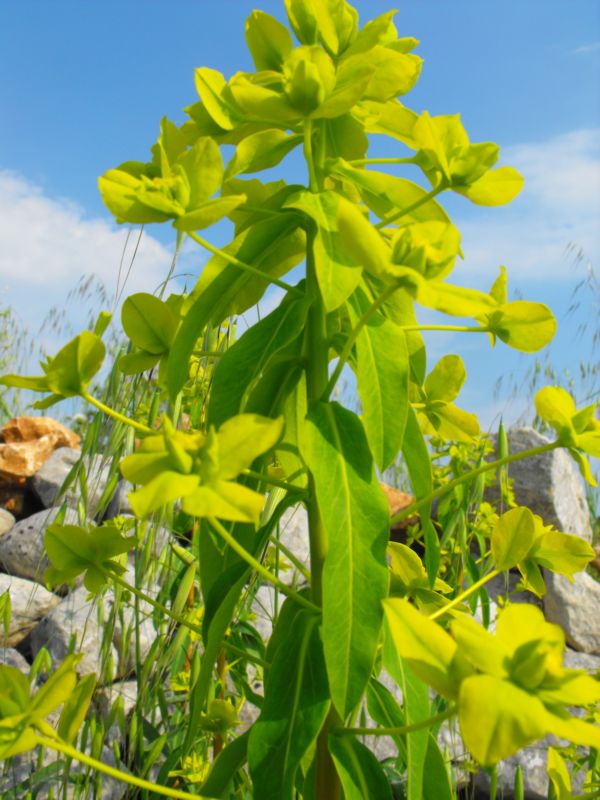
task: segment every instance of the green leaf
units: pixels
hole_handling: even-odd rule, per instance
[[[57,730],[59,737],[71,745],[74,742],[81,726],[86,716],[89,706],[96,684],[96,678],[95,674],[87,674],[79,681],[65,703],[62,710],[59,721]]]
[[[160,359],[160,355],[144,352],[146,351],[137,351],[123,355],[119,358],[118,363],[119,370],[128,375],[135,375],[151,369],[157,364]]]
[[[227,195],[229,196],[209,200],[194,207],[194,209],[180,216],[174,221],[173,225],[177,230],[185,232],[196,231],[204,229],[214,224],[224,217],[229,215],[237,208],[246,202],[246,195]]]
[[[59,667],[48,679],[32,698],[29,705],[29,709],[35,719],[43,719],[68,700],[75,688],[77,681],[76,667],[82,658],[82,654],[67,656]]]
[[[18,715],[25,712],[29,703],[30,693],[30,683],[26,676],[16,668],[2,663],[0,666],[0,719],[6,718]]]
[[[428,375],[424,384],[424,388],[428,401],[436,401],[451,402],[457,398],[466,378],[466,372],[463,361],[459,355],[448,355],[442,357]]]
[[[550,309],[544,304],[527,301],[514,301],[503,306],[487,315],[487,324],[490,332],[506,344],[522,352],[535,352],[546,346],[554,337],[556,330],[556,321]]]
[[[477,205],[488,206],[497,206],[510,203],[521,191],[525,181],[518,171],[510,167],[501,167],[489,171],[472,184],[466,187],[453,186],[453,190],[465,196]]]
[[[324,304],[326,311],[332,311],[339,307],[357,287],[361,277],[361,265],[346,248],[339,229],[339,221],[342,210],[348,211],[348,207],[354,211],[352,204],[333,191],[315,193],[303,191],[292,197],[285,205],[303,212],[317,224],[314,246],[315,269]]]
[[[393,20],[395,15],[399,12],[392,10],[366,23],[364,27],[360,30],[350,47],[345,52],[345,57],[368,51],[377,45],[387,45],[397,40],[397,30]]]
[[[382,472],[395,460],[402,446],[408,411],[408,390],[409,358],[405,335],[400,328],[380,314],[373,314],[356,339],[356,370],[358,390],[361,401],[365,431],[377,466]],[[356,326],[370,307],[369,299],[360,288],[350,298],[348,304],[352,325]]]
[[[227,180],[241,173],[251,173],[261,171],[275,166],[281,162],[285,156],[299,145],[302,141],[302,136],[297,134],[288,135],[283,131],[276,129],[268,129],[247,137],[238,145],[234,155],[227,168],[225,176]]]
[[[245,486],[231,481],[221,481],[217,480],[209,485],[198,486],[195,490],[182,498],[182,510],[190,515],[200,517],[210,516],[232,521],[258,523],[265,501],[264,496]]]
[[[555,747],[548,748],[548,776],[555,792],[555,796],[556,800],[571,800],[572,796],[571,785],[571,780],[566,763]]]
[[[257,71],[264,70],[270,70],[281,71],[283,63],[293,48],[292,38],[286,27],[271,15],[259,10],[254,10],[247,19],[245,29],[245,38]]]
[[[351,737],[341,735],[329,734],[329,749],[335,763],[343,788],[345,800],[392,800],[391,788],[383,770],[374,754],[367,747]]]
[[[109,210],[115,217],[118,223],[144,224],[167,221],[172,218],[173,214],[167,211],[158,210],[141,201],[138,196],[138,192],[141,186],[141,181],[136,177],[121,169],[111,169],[98,179],[98,186],[103,201]]]
[[[430,732],[428,735],[428,744],[423,773],[423,800],[452,800],[455,796],[452,790],[449,778],[448,769],[444,757],[434,736]]]
[[[83,331],[60,350],[58,354],[49,360],[45,368],[47,384],[50,391],[63,397],[68,397],[78,395],[84,390],[101,367],[106,353],[106,349],[100,337],[88,331]]]
[[[239,119],[239,114],[233,103],[229,101],[225,94],[226,82],[222,74],[215,70],[207,68],[198,68],[195,72],[195,78],[196,88],[206,110],[212,119],[224,130],[234,130]]]
[[[220,255],[210,259],[185,307],[185,316],[172,345],[167,368],[167,379],[170,396],[175,397],[188,379],[189,360],[198,338],[209,321],[217,324],[230,314],[241,313],[259,300],[268,284],[262,279],[228,262]],[[305,240],[303,232],[298,229],[299,219],[291,214],[258,223],[243,231],[225,250],[231,255],[275,277],[285,274],[303,258],[305,253]]]
[[[274,654],[265,685],[265,699],[260,717],[251,729],[248,750],[249,765],[255,794],[265,800],[290,800],[294,797],[295,777],[302,758],[314,742],[325,720],[330,704],[323,649],[319,633],[319,618],[298,606],[292,624],[287,625]]]
[[[244,469],[248,468],[257,457],[272,450],[281,437],[283,430],[283,417],[273,420],[254,414],[241,414],[227,420],[219,429],[217,434],[218,444],[219,478],[223,480],[229,480],[237,476]]]
[[[139,518],[145,518],[151,513],[185,495],[190,494],[198,487],[199,479],[198,475],[183,475],[179,472],[171,470],[164,470],[141,488],[129,494],[130,503],[135,514]],[[128,479],[128,474],[123,469],[123,463],[121,469],[123,476]]]
[[[237,772],[245,764],[247,757],[248,740],[251,732],[247,731],[232,741],[222,750],[214,761],[207,779],[200,785],[199,790],[203,796],[217,798],[224,798]]]
[[[535,696],[524,691],[508,681],[489,675],[478,675],[466,678],[461,685],[459,699],[459,718],[461,734],[466,746],[477,761],[484,766],[491,766],[508,757],[529,744],[545,736],[548,731],[545,707]]]
[[[183,170],[189,185],[189,197],[186,207],[187,211],[192,211],[205,202],[220,188],[223,177],[223,166],[221,154],[217,144],[211,137],[199,137],[189,150],[185,151],[177,160],[177,165]]]
[[[373,720],[383,727],[401,727],[405,725],[405,715],[391,691],[375,678],[371,678],[367,687],[366,701],[369,714]],[[406,761],[406,748],[404,737],[399,736],[392,737],[401,757]]]
[[[535,397],[535,405],[538,415],[555,429],[560,436],[564,433],[570,433],[572,430],[572,419],[576,413],[576,407],[572,396],[561,387],[544,387],[538,391]]]
[[[595,552],[591,545],[579,536],[566,534],[558,531],[549,530],[535,542],[529,556],[533,560],[539,565],[553,572],[560,573],[572,579],[574,573],[584,570],[588,563],[595,558]]]
[[[303,299],[283,301],[276,309],[246,331],[220,358],[214,371],[207,415],[208,423],[217,426],[244,409],[245,400],[261,375],[273,364],[283,357],[289,345],[300,337],[304,329],[309,304]]]
[[[174,316],[168,305],[158,298],[148,293],[137,293],[127,297],[123,305],[121,315],[123,329],[131,341],[137,348],[153,355],[158,355],[169,349],[177,329],[178,321]]]
[[[405,433],[402,446],[402,450],[413,491],[418,501],[429,496],[433,490],[433,479],[430,458],[426,443],[419,427],[414,411],[409,406]],[[430,586],[434,585],[439,567],[440,555],[439,540],[430,518],[431,514],[431,502],[421,507],[420,512],[421,524],[425,532],[425,541],[426,547],[425,560]]]
[[[419,77],[422,65],[422,59],[415,55],[402,53],[390,48],[377,45],[369,51],[353,58],[364,60],[375,70],[365,91],[365,98],[382,102],[390,100],[407,93],[413,88]]]
[[[336,403],[320,403],[309,409],[301,450],[305,461],[311,465],[320,514],[329,545],[323,571],[323,635],[326,661],[332,699],[340,715],[344,717],[354,709],[361,697],[368,682],[376,652],[382,620],[381,602],[388,592],[388,574],[385,551],[388,538],[389,512],[386,500],[379,486],[373,467],[372,458],[364,431],[357,417]],[[368,583],[369,593],[363,590]]]
[[[501,516],[494,525],[491,540],[491,549],[496,569],[503,571],[510,569],[527,558],[535,539],[535,528],[533,515],[527,507],[519,507],[510,510]]]
[[[407,662],[417,676],[445,697],[452,698],[457,697],[459,684],[452,668],[457,654],[457,644],[440,626],[426,617],[405,600],[398,598],[388,598],[383,603],[392,640],[400,657]]]

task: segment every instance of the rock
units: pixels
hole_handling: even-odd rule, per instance
[[[5,424],[1,431],[1,435],[3,442],[0,446],[0,474],[5,478],[12,479],[32,476],[38,471],[54,450],[66,446],[77,446],[80,438],[70,431],[64,426],[52,419],[43,417],[22,417],[11,420]]]
[[[31,480],[32,488],[46,508],[50,507],[57,502],[65,502],[70,506],[77,506],[81,498],[80,486],[76,478],[67,490],[65,497],[61,496],[61,490],[65,481],[71,470],[81,460],[81,455],[78,450],[68,447],[63,447],[56,450]],[[108,480],[110,465],[101,455],[96,455],[91,460],[84,458],[82,466],[86,471],[86,479],[88,499],[88,515],[92,517]],[[123,503],[122,513],[126,512],[127,504]]]
[[[122,479],[120,479],[113,495],[103,515],[103,520],[110,520],[117,516],[133,516],[133,511],[127,495],[133,490],[132,484]]]
[[[589,512],[582,480],[572,460],[567,452],[559,449],[530,458],[515,462],[509,465],[509,477],[513,479],[515,496],[517,503],[528,507],[536,514],[542,517],[546,524],[551,524],[560,531],[576,535],[591,543],[592,535]],[[532,428],[508,430],[509,451],[514,454],[546,444],[550,441]],[[496,484],[485,491],[487,499],[498,499],[498,489]]]
[[[49,417],[18,417],[8,421],[0,430],[0,437],[5,443],[28,442],[52,435],[57,441],[57,447],[80,447],[80,437],[59,422]]]
[[[27,481],[25,478],[13,478],[0,474],[0,506],[5,510],[13,514],[15,517],[20,518],[26,514],[27,506],[27,494],[28,496]]]
[[[60,598],[37,583],[17,577],[0,573],[0,595],[9,592],[11,604],[11,619],[7,638],[4,634],[4,629],[0,627],[0,643],[6,646],[13,647],[20,643],[39,620],[52,611],[60,602]]]
[[[19,669],[23,674],[28,674],[30,665],[18,650],[9,647],[7,648],[0,648],[0,664],[10,666]]]
[[[594,655],[575,651],[567,647],[565,651],[563,662],[564,666],[570,669],[583,669],[594,675],[600,671],[600,655]]]
[[[6,533],[0,537],[0,566],[7,572],[13,575],[42,582],[45,570],[49,567],[49,562],[44,552],[44,535],[47,527],[55,518],[60,510],[59,508],[51,508],[37,513],[17,523]],[[73,510],[67,509],[65,522],[73,524],[77,523],[77,513]]]
[[[287,597],[278,591],[271,585],[264,584],[258,590],[252,603],[252,610],[255,615],[255,619],[252,624],[256,629],[265,643],[269,640],[273,630],[273,622],[276,612],[279,612]]]
[[[497,765],[498,785],[498,797],[511,797],[514,789],[515,771],[519,764],[523,773],[524,796],[527,800],[545,800],[548,796],[547,749],[543,747],[536,747],[532,746],[501,762]],[[486,772],[479,772],[474,777],[473,784],[476,791],[481,793],[481,797],[489,798],[490,778]]]
[[[138,693],[138,685],[136,680],[129,680],[127,681],[119,681],[101,688],[94,696],[94,704],[103,718],[106,725],[112,708],[119,698],[123,701],[123,711],[126,718],[133,709],[137,701]]]
[[[598,624],[598,610],[600,606],[600,584],[586,572],[575,573],[573,584],[564,576],[544,571],[547,590],[544,600],[544,609],[547,620],[561,626],[565,632],[567,643],[574,649],[585,653],[600,654],[600,624]]]
[[[31,650],[34,658],[42,647],[46,647],[55,666],[59,665],[71,650],[71,640],[74,639],[74,651],[84,654],[76,670],[81,675],[92,672],[96,673],[101,684],[105,665],[101,662],[103,652],[112,659],[112,665],[109,669],[109,678],[117,677],[117,652],[111,641],[108,645],[104,641],[104,625],[99,625],[96,599],[88,600],[88,591],[83,587],[79,587],[60,602],[52,612],[39,622],[30,635]],[[106,605],[110,608],[111,600],[110,595],[106,600]]]
[[[411,495],[401,491],[382,482],[379,483],[387,499],[390,512],[390,517],[392,517],[409,506],[414,502],[415,498]],[[418,521],[419,517],[415,514],[393,525],[391,530],[397,533],[405,530],[410,525]]]
[[[10,530],[14,525],[16,521],[14,516],[10,512],[3,508],[0,508],[0,536],[4,534]]]

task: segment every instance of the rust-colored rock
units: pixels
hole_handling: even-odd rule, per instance
[[[412,504],[415,498],[411,495],[401,491],[381,482],[380,485],[386,496],[390,510],[390,516],[392,517]],[[413,524],[418,521],[418,515],[415,514],[391,526],[393,530],[405,529],[408,525]]]
[[[65,426],[50,417],[18,417],[10,420],[0,429],[0,436],[5,443],[29,442],[50,436],[56,439],[55,449],[59,447],[80,447],[80,437]]]
[[[11,420],[4,425],[0,432],[0,436],[4,443],[0,444],[0,480],[11,483],[34,475],[56,449],[67,446],[72,447],[79,447],[80,437],[58,422],[48,417],[20,417]]]

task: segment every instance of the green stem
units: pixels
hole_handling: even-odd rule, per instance
[[[193,632],[202,635],[202,628],[192,623],[183,616],[176,613],[141,590],[125,581],[120,576],[110,573],[106,575],[125,590],[130,592],[141,600],[147,603],[175,622],[182,625]]]
[[[327,383],[323,393],[323,398],[329,398],[336,384],[351,353],[352,349],[359,334],[372,317],[394,292],[398,290],[403,284],[401,283],[388,286],[377,298],[366,311],[353,330],[349,334],[339,358],[335,369]]]
[[[458,605],[472,594],[478,590],[488,582],[501,573],[501,570],[493,570],[490,573],[474,583],[451,601],[429,616],[429,620],[435,620],[442,616],[450,610]]]
[[[410,157],[408,158],[367,158],[351,160],[347,163],[353,166],[360,166],[380,164],[384,165],[389,164],[389,165],[398,164],[412,164],[416,163],[416,157]]]
[[[301,562],[276,536],[276,534],[272,534],[270,538],[276,548],[280,550],[283,554],[303,576],[309,582],[311,578],[311,574]]]
[[[241,261],[227,252],[216,247],[202,237],[195,233],[190,231],[187,235],[208,251],[222,258],[231,264],[243,270],[259,277],[271,283],[276,285],[295,296],[302,297],[303,293],[295,287],[251,265]]]
[[[319,190],[318,181],[316,173],[313,146],[313,120],[307,119],[304,124],[304,154],[307,165],[309,177],[309,187],[312,192],[318,192]]]
[[[488,329],[480,326],[466,326],[444,325],[417,325],[396,326],[401,330],[405,332],[435,331],[444,332],[459,332],[482,333],[488,332]]]
[[[45,736],[36,735],[36,744],[52,749],[80,762],[94,769],[120,781],[150,792],[181,800],[202,800],[202,796],[163,786],[153,783],[121,771],[91,757],[77,750],[61,740],[55,740]]]
[[[217,519],[209,517],[208,521],[230,547],[251,567],[268,582],[275,586],[280,592],[295,600],[296,602],[314,613],[320,614],[321,610],[318,606],[298,593],[292,590],[275,576],[246,550],[237,541]]]
[[[561,446],[560,441],[555,441],[535,448],[511,455],[493,462],[489,462],[484,464],[480,467],[464,474],[442,486],[427,496],[413,503],[392,517],[390,524],[393,525],[411,516],[422,507],[453,490],[457,486],[478,476],[479,475],[491,470],[495,470],[505,465],[520,460],[536,456],[553,450]]]
[[[429,192],[407,208],[394,212],[375,225],[377,229],[383,228],[395,222],[404,216],[413,212],[433,199],[443,191],[445,187],[437,187]]]
[[[331,732],[338,735],[388,736],[400,736],[429,728],[454,716],[457,710],[455,706],[450,706],[446,711],[422,721],[405,726],[374,728],[360,727],[335,729]]]
[[[300,493],[298,487],[286,482],[265,474],[254,471],[250,469],[246,469],[241,473],[245,476],[253,478],[262,483],[274,486],[286,490],[286,491]]]
[[[150,434],[154,434],[157,432],[150,428],[116,411],[88,393],[85,389],[81,393],[82,398],[102,412],[113,419],[130,427],[145,435]]]

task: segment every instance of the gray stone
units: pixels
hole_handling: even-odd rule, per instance
[[[528,507],[536,514],[542,517],[546,524],[551,524],[560,531],[576,535],[591,543],[592,535],[589,513],[582,478],[566,450],[559,449],[544,454],[514,462],[509,465],[509,477],[513,479],[515,496],[517,503]],[[550,441],[532,428],[508,430],[509,451],[514,454],[546,444]],[[490,500],[498,497],[497,485],[487,490],[486,495]]]
[[[41,618],[50,613],[60,602],[60,598],[47,590],[39,584],[28,580],[0,573],[0,595],[9,592],[11,607],[11,617],[8,635],[4,636],[4,628],[0,629],[0,643],[6,646],[13,647],[20,643]]]
[[[30,666],[26,659],[22,656],[20,652],[12,648],[8,647],[9,648],[0,648],[0,664],[13,667],[19,670],[25,674],[27,674]]]
[[[498,786],[498,796],[503,797],[512,797],[515,780],[515,770],[520,764],[523,776],[524,795],[527,800],[546,800],[548,794],[547,749],[543,747],[529,747],[497,764]],[[490,779],[488,773],[480,772],[475,775],[473,782],[476,791],[481,792],[483,796],[489,797]]]
[[[32,486],[41,501],[47,508],[63,500],[70,506],[76,507],[81,499],[79,483],[77,479],[72,482],[67,491],[65,496],[61,498],[61,490],[70,471],[81,459],[81,452],[73,448],[65,447],[56,450],[47,460],[42,467],[31,479]],[[108,479],[110,468],[110,461],[100,455],[96,455],[91,459],[83,457],[82,468],[86,470],[86,479],[88,502],[88,515],[92,516],[104,490]],[[131,513],[131,508],[124,495],[117,503],[121,513]]]
[[[566,668],[573,669],[580,669],[585,670],[594,675],[600,671],[600,655],[594,655],[575,651],[566,647],[563,663]]]
[[[598,614],[600,607],[600,584],[586,572],[575,573],[573,584],[564,576],[545,571],[545,577],[547,592],[544,598],[544,607],[546,618],[562,627],[565,632],[567,643],[576,650],[594,654],[600,654],[600,627]]]
[[[264,584],[258,590],[252,604],[252,611],[255,616],[253,624],[256,629],[265,643],[269,640],[273,631],[273,621],[286,599],[286,596],[280,592],[271,585]]]
[[[117,516],[128,516],[133,515],[133,511],[127,495],[133,490],[132,484],[122,479],[120,479],[113,495],[104,513],[104,520],[110,520]]]
[[[139,640],[139,650],[142,663],[146,658],[157,636],[157,632],[153,622],[154,607],[143,599],[138,602],[139,618],[136,626],[136,615],[133,597],[130,605],[123,604],[115,620],[113,639],[118,656],[118,676],[125,676],[131,674],[135,671],[136,660],[136,627]],[[122,578],[131,585],[135,585],[135,576],[129,566],[128,571]],[[158,587],[156,585],[149,587],[144,587],[144,592],[154,599],[158,593]],[[112,595],[111,593],[107,593],[107,597]]]
[[[0,537],[0,565],[7,572],[13,575],[37,581],[43,582],[44,574],[50,563],[44,553],[44,535],[47,527],[56,517],[60,509],[55,507],[37,513],[15,524],[12,529]],[[67,508],[65,523],[76,524],[78,519],[75,511]]]
[[[307,512],[303,505],[299,504],[287,509],[282,516],[279,525],[279,540],[284,547],[289,550],[306,569],[310,571],[310,547]],[[283,583],[290,586],[301,586],[306,584],[306,579],[302,572],[282,552],[280,556],[280,565],[283,564],[286,568],[280,569],[278,576]]]
[[[138,685],[136,680],[129,680],[127,681],[118,681],[112,684],[102,687],[99,691],[95,693],[94,702],[96,707],[106,723],[113,707],[117,700],[122,699],[124,715],[128,716],[135,706],[138,695]]]
[[[10,512],[3,508],[0,508],[0,536],[1,536],[11,530],[15,523],[15,518]]]
[[[101,679],[104,672],[101,660],[104,626],[99,626],[97,604],[94,599],[88,601],[88,591],[83,587],[79,587],[61,601],[59,605],[32,630],[30,638],[32,652],[35,657],[42,647],[46,647],[55,666],[59,665],[71,650],[70,643],[74,640],[74,651],[82,653],[83,657],[76,669],[80,675],[93,672]],[[116,650],[111,640],[107,651],[112,660],[111,678],[116,677],[118,659]],[[110,607],[112,600],[109,595],[104,602]]]

